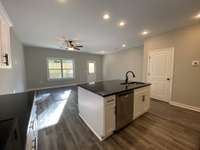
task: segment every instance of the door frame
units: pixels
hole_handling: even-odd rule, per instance
[[[174,55],[175,49],[174,47],[170,47],[168,48],[163,48],[159,49],[149,50],[147,56],[148,56],[147,59],[147,67],[146,78],[148,82],[148,76],[150,68],[150,63],[149,59],[151,54],[154,52],[160,52],[165,50],[166,51],[170,51],[171,53],[171,63],[172,67],[171,65],[170,76],[171,80],[170,85],[170,94],[169,98],[170,97],[168,101],[165,101],[169,103],[172,101],[173,86],[174,76]]]

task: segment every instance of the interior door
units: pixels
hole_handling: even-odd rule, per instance
[[[88,61],[88,65],[87,63],[88,67],[88,82],[92,82],[96,81],[96,62],[94,61]]]
[[[165,49],[155,50],[150,52],[148,58],[148,69],[147,80],[152,84],[151,89],[151,96],[152,98],[167,102],[169,102],[171,98],[172,85],[173,73],[173,61],[174,49],[172,48],[167,48],[169,49]]]

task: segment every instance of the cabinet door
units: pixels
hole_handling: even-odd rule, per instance
[[[133,113],[134,119],[135,119],[143,114],[149,110],[150,104],[150,89],[149,87],[145,87],[140,89],[135,90],[134,95],[134,115]]]
[[[105,99],[105,136],[108,136],[112,134],[115,129],[115,96],[111,96]]]
[[[6,22],[4,18],[0,16],[0,68],[11,68],[11,59],[10,44],[10,27],[8,23]],[[7,62],[8,64],[5,63]],[[7,58],[6,56],[7,54]]]
[[[22,150],[23,144],[22,146],[21,136],[19,130],[18,122],[16,121],[13,131],[10,133],[10,137],[7,143],[7,145],[5,149],[6,150]]]
[[[134,115],[133,113],[134,119],[135,119],[140,116],[143,112],[144,110],[143,109],[142,98],[141,94],[135,94],[134,97]]]

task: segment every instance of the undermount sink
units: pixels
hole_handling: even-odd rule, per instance
[[[136,84],[136,85],[139,84],[145,84],[142,82],[130,82],[126,83],[124,82],[122,83],[121,84],[121,85],[125,85]]]

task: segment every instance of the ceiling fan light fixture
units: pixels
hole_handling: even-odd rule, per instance
[[[122,44],[122,47],[125,48],[126,46],[126,44]]]
[[[85,47],[78,42],[75,42],[78,40],[70,40],[72,39],[68,40],[64,37],[62,38],[58,38],[59,41],[62,41],[62,48],[63,48],[70,51],[76,51],[74,50],[80,51],[81,49],[81,48]]]
[[[72,47],[67,47],[67,49],[73,51],[75,49]]]
[[[105,20],[109,20],[110,19],[110,15],[107,13],[103,15],[103,19]]]

